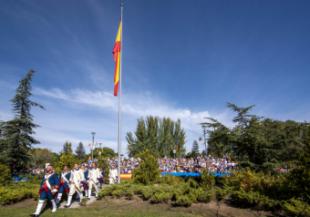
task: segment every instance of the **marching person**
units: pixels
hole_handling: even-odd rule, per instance
[[[57,208],[56,203],[54,199],[54,195],[57,193],[59,185],[59,181],[58,177],[54,172],[54,170],[52,166],[51,165],[47,165],[45,170],[46,172],[41,182],[40,186],[39,195],[40,195],[35,213],[32,214],[33,217],[38,217],[40,214],[42,210],[45,200],[50,200],[52,204],[52,212],[56,212]]]
[[[91,196],[92,188],[93,186],[95,189],[95,194],[97,198],[99,191],[98,186],[99,180],[101,177],[101,173],[99,169],[99,167],[98,169],[96,163],[92,163],[92,167],[89,171],[89,183],[88,198],[92,197]]]
[[[69,181],[70,183],[70,189],[68,197],[67,204],[64,206],[67,208],[71,206],[71,204],[73,196],[76,192],[78,193],[80,202],[82,201],[83,197],[83,188],[81,183],[84,179],[84,175],[82,171],[79,169],[79,165],[78,164],[74,164],[74,168],[71,172],[71,176]]]
[[[104,184],[105,171],[103,166],[100,171],[101,171],[101,175],[99,179],[99,188],[101,189]]]
[[[66,193],[68,196],[68,194],[70,190],[69,184],[70,185],[69,181],[71,177],[71,172],[70,172],[68,167],[66,166],[64,166],[63,171],[61,174],[60,181],[59,191],[58,191],[56,203],[59,204],[61,201],[63,193]]]
[[[87,167],[87,163],[86,165],[84,164],[82,164],[81,168],[81,172],[83,172],[84,176],[84,178],[82,182],[83,189],[85,194],[85,197],[89,198],[88,197],[88,191],[89,187],[88,184],[89,176],[88,178],[89,171]]]
[[[116,184],[118,181],[118,172],[115,164],[112,164],[111,167],[109,174],[109,184]]]

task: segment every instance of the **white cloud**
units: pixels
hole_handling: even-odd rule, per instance
[[[12,114],[5,111],[0,111],[0,121],[5,121],[10,119],[14,117],[13,116]]]
[[[50,144],[53,143],[62,144],[65,140],[69,140],[75,143],[82,140],[86,136],[77,138],[73,137],[69,129],[79,134],[83,133],[88,135],[91,127],[98,129],[108,140],[104,139],[104,144],[116,149],[116,124],[117,98],[112,95],[112,93],[105,91],[96,91],[77,89],[73,89],[69,91],[65,91],[57,88],[50,89],[34,88],[35,95],[51,98],[62,101],[68,104],[72,104],[77,105],[69,108],[84,109],[86,105],[93,113],[108,112],[108,114],[114,118],[104,116],[104,120],[97,122],[95,121],[91,122],[92,118],[89,119],[68,114],[64,115],[58,114],[50,118],[44,117],[44,123],[40,123],[41,126],[47,125],[52,128],[47,131],[42,131],[38,130],[38,134],[42,141]],[[203,121],[205,117],[214,117],[227,124],[228,116],[226,112],[215,114],[211,114],[207,111],[203,111],[195,112],[187,108],[179,108],[149,93],[143,94],[130,94],[123,94],[122,102],[123,120],[123,140],[122,149],[124,153],[127,152],[126,148],[125,133],[134,130],[137,118],[150,115],[162,117],[169,117],[175,120],[180,119],[187,135],[187,148],[190,149],[192,141],[201,137],[201,129],[199,123]],[[52,121],[61,122],[58,126]],[[105,123],[103,128],[100,124],[100,122]],[[99,117],[103,114],[97,114]],[[84,124],[90,122],[92,124]]]

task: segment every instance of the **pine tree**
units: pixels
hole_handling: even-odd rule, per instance
[[[33,144],[37,144],[40,142],[33,137],[34,132],[34,128],[39,127],[33,121],[33,117],[30,112],[32,107],[38,107],[43,109],[43,106],[31,100],[30,97],[32,96],[31,89],[31,83],[34,72],[33,70],[30,70],[22,80],[20,80],[19,85],[16,91],[16,95],[14,97],[11,101],[13,106],[13,111],[15,115],[14,119],[9,121],[5,122],[2,129],[2,138],[1,144],[2,148],[0,149],[2,157],[1,160],[5,160],[5,162],[10,168],[13,174],[17,174],[26,170],[27,166],[31,159],[29,154],[29,150],[30,150]]]
[[[199,155],[199,145],[197,141],[195,139],[192,145],[192,156],[195,157]]]
[[[144,120],[141,118],[142,119],[138,119],[137,127],[135,133],[135,137],[131,132],[127,133],[127,134],[126,138],[128,143],[128,148],[130,157],[132,157],[136,155],[142,150],[145,148],[146,140],[147,137],[146,132],[146,128]]]
[[[67,141],[66,141],[63,146],[62,154],[63,153],[64,154],[68,154],[72,155],[73,154],[72,147],[72,143]]]
[[[141,159],[141,161],[138,167],[134,169],[133,174],[133,181],[136,183],[147,185],[153,183],[159,179],[160,173],[158,163],[156,158],[150,151],[146,149],[137,156]]]
[[[80,142],[77,147],[75,151],[75,153],[77,157],[77,158],[82,159],[84,159],[86,155],[84,146],[82,142]]]
[[[178,120],[174,124],[173,130],[174,129],[173,135],[175,147],[172,148],[175,149],[176,149],[176,156],[179,157],[183,156],[184,155],[186,151],[184,146],[185,142],[185,138],[186,138],[185,132],[181,127],[181,122],[182,121]]]

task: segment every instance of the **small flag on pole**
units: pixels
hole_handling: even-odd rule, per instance
[[[122,37],[121,39],[122,33],[122,21],[120,21],[117,34],[114,45],[112,55],[113,53],[113,58],[115,63],[114,76],[114,96],[116,96],[118,95],[119,87],[120,76],[121,56],[121,45]]]

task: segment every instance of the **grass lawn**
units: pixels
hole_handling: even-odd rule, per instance
[[[144,202],[138,199],[129,200],[121,199],[102,199],[104,200],[97,201],[86,207],[66,209],[58,209],[54,215],[49,208],[40,216],[45,217],[109,217],[182,217],[216,217],[217,207],[216,202],[211,202],[207,204],[194,204],[188,208],[174,208],[167,204],[161,204],[153,205],[147,202]],[[33,213],[36,206],[36,202],[32,200],[28,200],[12,205],[0,207],[0,217],[23,217],[28,216]],[[219,213],[219,217],[248,217],[267,216],[268,213],[263,212],[259,213],[251,210],[235,208],[222,204]]]

